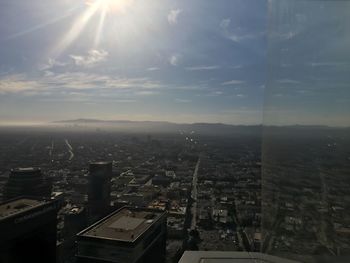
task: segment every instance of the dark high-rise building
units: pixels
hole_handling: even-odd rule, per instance
[[[4,188],[4,200],[10,200],[10,199],[22,196],[29,196],[43,198],[43,197],[48,198],[51,194],[51,182],[45,178],[42,173],[40,168],[15,168],[17,169],[12,169],[7,182]]]
[[[89,176],[88,199],[88,203],[90,218],[95,219],[99,219],[107,215],[110,211],[110,195],[112,171],[112,162],[91,162],[89,168]]]
[[[111,262],[136,263],[161,263],[165,261],[166,239],[166,212],[148,209],[133,209],[124,207],[116,211],[79,233],[77,239],[77,259],[79,263],[107,263]]]
[[[0,263],[21,263],[25,262],[48,263],[52,263],[56,262],[56,238],[57,212],[60,206],[59,200],[38,200],[26,197],[8,201],[0,204]]]

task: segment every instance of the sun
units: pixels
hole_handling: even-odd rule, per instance
[[[55,46],[51,52],[51,57],[58,57],[69,46],[76,40],[92,18],[97,15],[99,18],[96,29],[95,38],[93,45],[93,48],[95,48],[99,45],[103,31],[105,20],[108,15],[116,17],[128,14],[130,9],[134,2],[134,0],[84,0],[87,7],[85,11],[75,20],[70,28],[62,38]]]
[[[134,0],[88,0],[86,3],[89,5],[93,6],[97,6],[97,9],[99,9],[104,12],[119,13],[117,12],[125,13],[130,6],[132,5],[133,1]]]

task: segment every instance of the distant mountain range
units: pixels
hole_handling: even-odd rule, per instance
[[[62,125],[66,127],[87,129],[89,128],[103,130],[120,130],[125,131],[148,132],[179,132],[204,134],[213,135],[252,135],[261,134],[263,130],[263,125],[234,125],[219,123],[194,123],[190,124],[169,122],[165,121],[141,121],[119,120],[106,120],[96,119],[82,118],[80,119],[56,121],[51,124]],[[315,131],[325,131],[336,128],[327,126],[317,125],[292,125],[290,126],[264,126],[264,128],[272,132],[281,132],[304,133],[306,132],[311,134]]]
[[[177,132],[181,131],[188,132],[194,132],[204,134],[230,134],[241,133],[248,134],[252,133],[261,132],[262,125],[232,125],[220,123],[191,123],[193,124],[176,123],[164,121],[141,121],[119,120],[110,120],[90,119],[84,119],[67,120],[55,121],[54,124],[69,125],[77,127],[91,127],[103,129],[112,128],[116,128],[124,130],[135,130],[139,131],[160,132]]]

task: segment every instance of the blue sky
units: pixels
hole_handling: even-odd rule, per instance
[[[296,124],[340,126],[350,126],[350,19],[350,1],[307,1],[269,0],[269,10],[267,76],[264,107],[264,123],[281,125],[290,124]]]
[[[103,11],[99,9],[92,13],[93,3],[88,5],[85,0],[68,0],[48,1],[40,0],[26,1],[14,0],[0,3],[0,94],[0,121],[5,122],[47,121],[85,117],[90,118],[145,120],[165,120],[179,122],[195,122],[199,121],[252,124],[261,122],[261,110],[265,77],[266,33],[266,2],[259,0],[181,1],[159,0],[127,1],[122,10],[109,10],[102,20]]]
[[[215,1],[189,0],[60,0],[54,1],[34,0],[30,1],[13,0],[0,2],[0,123],[43,122],[66,119],[85,118],[143,120],[164,120],[176,122],[219,122],[237,124],[261,124],[264,109],[264,122],[276,124],[313,124],[348,125],[349,97],[347,86],[350,75],[347,71],[349,64],[347,14],[349,5],[344,1],[334,4],[322,1],[309,1],[219,0]]]

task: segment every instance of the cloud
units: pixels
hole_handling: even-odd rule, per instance
[[[222,83],[222,85],[235,85],[244,84],[245,82],[246,81],[236,80],[230,80],[232,81],[227,81]]]
[[[137,100],[131,99],[119,99],[115,100],[116,102],[123,103],[133,103],[137,102]]]
[[[167,17],[168,21],[170,25],[173,25],[178,23],[178,17],[182,11],[181,9],[173,9],[175,10],[170,10],[170,11]]]
[[[42,95],[46,92],[52,92],[54,94],[66,95],[70,92],[80,92],[86,94],[94,90],[103,91],[122,91],[135,92],[140,91],[140,95],[144,91],[149,93],[153,90],[163,87],[162,83],[146,78],[130,78],[89,73],[79,72],[69,72],[56,74],[51,71],[49,75],[44,72],[41,76],[31,77],[24,74],[15,74],[0,78],[0,94],[8,94],[15,93],[24,95],[29,92],[34,95]]]
[[[148,91],[139,91],[135,92],[135,95],[138,95],[145,96],[158,94],[160,93],[156,91],[152,91],[146,90]]]
[[[51,69],[55,67],[63,67],[67,65],[69,63],[62,62],[52,58],[49,58],[47,62],[41,65],[39,65],[39,70],[41,71],[45,71]]]
[[[172,55],[171,55],[169,59],[169,63],[174,66],[178,66],[179,63],[181,58],[181,55],[174,54]]]
[[[239,42],[243,41],[257,38],[263,36],[264,33],[262,32],[255,33],[250,33],[248,34],[244,32],[232,32],[234,31],[230,30],[231,20],[228,18],[224,18],[226,19],[222,19],[219,25],[224,36],[225,37],[235,42]],[[239,27],[237,31],[242,31],[241,27],[240,29]]]
[[[178,86],[170,87],[175,90],[191,91],[195,91],[204,90],[208,89],[208,87],[203,85],[184,85],[186,86],[179,85],[181,86]]]
[[[279,83],[284,84],[300,84],[300,81],[289,79],[280,79],[276,81]]]
[[[220,23],[220,26],[221,28],[226,30],[230,25],[231,21],[229,18],[225,18],[227,19],[223,19]]]
[[[24,74],[15,74],[7,76],[6,76],[0,79],[0,94],[18,93],[31,92],[44,89],[44,87],[40,82],[33,80],[28,80]]]
[[[106,60],[108,56],[108,52],[104,50],[99,50],[93,49],[88,51],[86,56],[76,55],[70,55],[74,62],[76,66],[90,67],[94,66],[97,64]]]
[[[279,37],[283,40],[289,40],[293,38],[298,35],[298,32],[294,31],[290,31],[279,35]]]
[[[204,96],[212,97],[216,97],[224,94],[224,92],[220,91],[215,91],[211,92],[207,94],[203,95]],[[197,94],[199,95],[197,96],[203,96],[201,95]]]
[[[192,100],[186,99],[175,98],[177,99],[173,100],[178,103],[188,103],[192,102]]]
[[[157,67],[150,67],[146,69],[148,70],[146,71],[156,71],[161,69]]]
[[[323,66],[327,67],[344,66],[348,65],[348,63],[340,62],[311,62],[306,64],[313,67],[323,67]]]
[[[196,71],[211,70],[219,69],[220,67],[217,65],[214,65],[210,66],[200,66],[186,67],[185,69],[189,71]]]

